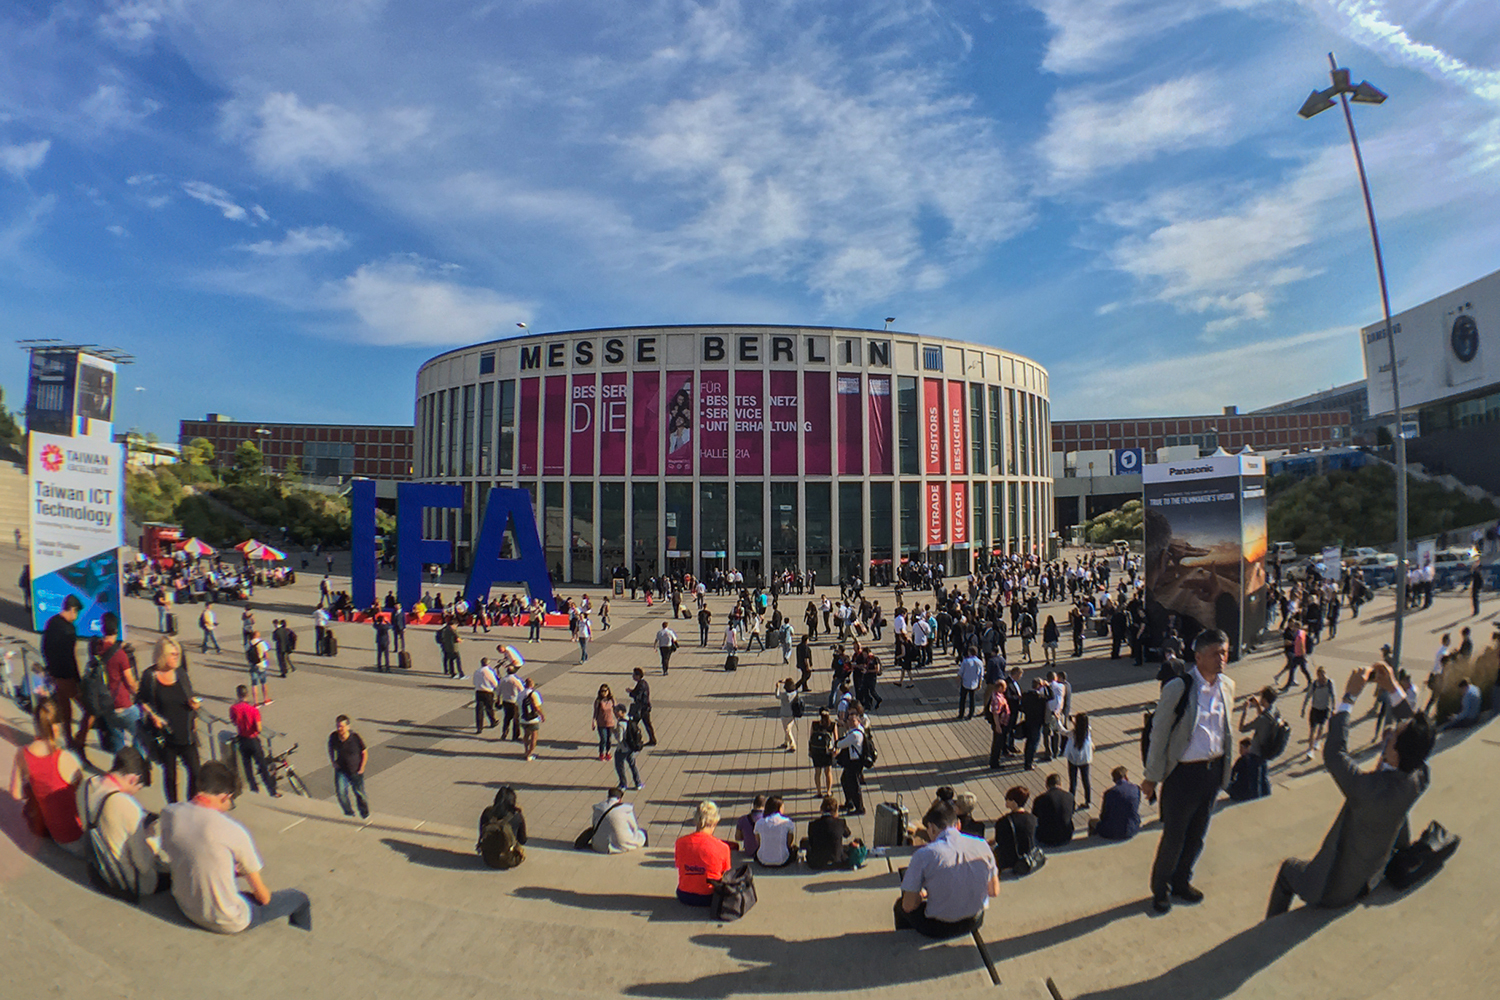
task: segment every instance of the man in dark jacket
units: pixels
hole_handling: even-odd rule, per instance
[[[1076,806],[1075,799],[1060,787],[1060,776],[1055,772],[1048,775],[1046,781],[1046,790],[1034,800],[1032,811],[1037,820],[1036,840],[1040,845],[1051,847],[1060,847],[1070,842],[1074,833],[1073,816]]]
[[[1032,770],[1037,748],[1040,742],[1048,714],[1047,707],[1050,693],[1047,689],[1044,680],[1039,677],[1034,680],[1032,688],[1023,694],[1021,700],[1021,715],[1025,741],[1024,764],[1026,770]]]
[[[1128,772],[1124,766],[1113,768],[1111,776],[1115,784],[1104,793],[1099,818],[1091,830],[1092,834],[1106,840],[1130,840],[1140,829],[1140,788],[1128,780]]]
[[[63,734],[68,744],[73,750],[81,752],[87,735],[94,722],[80,699],[80,672],[76,654],[77,634],[75,623],[82,609],[82,601],[71,593],[64,600],[62,610],[47,620],[42,637],[42,653],[46,671],[52,681],[58,709],[58,720]],[[76,734],[72,727],[72,712],[74,700],[78,702],[81,720]]]

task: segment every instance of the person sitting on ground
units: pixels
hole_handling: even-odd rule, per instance
[[[985,823],[974,818],[973,814],[977,804],[977,796],[969,792],[961,792],[954,795],[952,800],[957,811],[960,830],[966,835],[985,839]]]
[[[208,930],[220,933],[236,933],[288,916],[292,925],[308,931],[312,929],[310,899],[298,889],[270,890],[260,876],[263,865],[248,831],[226,815],[239,788],[234,770],[217,760],[203,764],[198,773],[195,794],[186,802],[167,805],[160,820],[162,852],[169,862],[173,896],[186,918]],[[242,894],[236,886],[236,876],[243,877],[252,891]]]
[[[1443,730],[1468,728],[1477,724],[1480,718],[1482,699],[1479,687],[1471,682],[1467,677],[1460,682],[1460,711],[1445,723]]]
[[[779,795],[766,799],[764,815],[755,825],[754,834],[758,842],[755,858],[760,865],[770,868],[786,867],[797,860],[795,823],[781,813],[783,802]]]
[[[1027,788],[1017,785],[1006,791],[1005,800],[1008,811],[995,822],[994,829],[993,852],[998,869],[1003,871],[1013,869],[1020,859],[1030,852],[1036,845],[1037,819],[1025,809],[1031,794]]]
[[[648,840],[647,832],[640,827],[633,810],[633,806],[623,801],[623,790],[617,786],[609,789],[605,800],[593,807],[591,822],[595,828],[591,846],[595,852],[606,854],[623,853],[647,846]]]
[[[756,826],[765,814],[766,795],[757,795],[753,801],[750,811],[736,822],[735,833],[735,842],[745,854],[754,856],[759,849],[759,841],[755,832]]]
[[[1037,839],[1040,844],[1049,847],[1060,847],[1070,842],[1074,833],[1073,819],[1077,801],[1060,787],[1060,775],[1054,771],[1046,777],[1046,789],[1033,803],[1032,811],[1037,820]]]
[[[730,848],[728,843],[714,835],[719,819],[719,810],[714,802],[706,800],[699,803],[695,811],[696,831],[677,839],[674,846],[674,860],[678,875],[677,900],[687,906],[708,907],[712,901],[712,887],[709,881],[721,878],[730,868]]]
[[[1119,765],[1110,773],[1114,784],[1104,792],[1099,818],[1090,825],[1090,834],[1106,840],[1122,841],[1131,839],[1141,828],[1140,808],[1141,792],[1139,786],[1129,781],[1127,768]]]
[[[826,794],[821,801],[820,816],[809,823],[807,837],[802,841],[807,867],[815,869],[842,868],[849,864],[848,851],[851,832],[845,820],[839,816],[836,798]]]
[[[86,835],[91,828],[99,831],[102,850],[96,852],[99,874],[115,889],[134,897],[149,895],[169,887],[166,865],[156,851],[156,817],[148,817],[136,797],[149,774],[149,766],[140,752],[131,746],[118,751],[108,773],[90,778],[79,786],[77,793],[78,809]]]
[[[497,789],[492,805],[482,810],[478,823],[479,835],[476,848],[483,856],[485,847],[485,834],[492,821],[501,820],[511,828],[511,839],[523,848],[527,841],[527,833],[525,817],[519,805],[516,791],[509,785]],[[495,844],[496,854],[493,859],[502,862],[500,866],[510,863],[515,858],[501,858],[501,844]],[[486,858],[488,864],[492,858]]]
[[[32,713],[35,739],[15,752],[9,792],[15,800],[24,803],[23,810],[33,833],[52,840],[70,853],[81,855],[85,847],[75,792],[83,777],[82,767],[76,756],[60,743],[64,736],[59,704],[51,697],[40,697]]]
[[[988,900],[999,894],[999,876],[994,855],[983,841],[963,835],[957,825],[957,813],[951,803],[934,804],[922,820],[930,842],[913,853],[910,865],[902,876],[901,894],[893,907],[895,930],[913,929],[930,938],[945,939],[969,933],[981,926]]]
[[[1227,789],[1227,796],[1234,801],[1247,801],[1270,795],[1269,779],[1265,772],[1265,761],[1253,753],[1254,740],[1247,736],[1239,741],[1239,755],[1232,766],[1230,783]]]
[[[1435,739],[1425,713],[1413,715],[1389,665],[1379,661],[1369,668],[1356,668],[1347,682],[1344,695],[1331,720],[1323,751],[1324,763],[1346,801],[1313,861],[1286,859],[1279,869],[1268,904],[1267,919],[1286,912],[1295,896],[1316,907],[1342,907],[1354,903],[1378,883],[1393,850],[1408,840],[1407,814],[1431,783],[1427,761]],[[1346,750],[1351,709],[1371,680],[1402,720],[1372,771],[1362,771]]]

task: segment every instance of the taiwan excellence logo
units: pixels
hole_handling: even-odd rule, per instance
[[[42,449],[40,455],[40,462],[45,470],[52,473],[58,472],[64,464],[64,456],[60,447],[54,444],[47,444]]]

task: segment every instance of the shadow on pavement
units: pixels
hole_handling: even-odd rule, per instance
[[[560,905],[589,910],[636,913],[653,922],[706,922],[707,910],[686,907],[670,895],[652,896],[624,893],[586,893],[544,886],[523,886],[512,890],[512,895],[526,899],[546,900]]]
[[[405,856],[408,862],[427,867],[449,870],[468,871],[490,871],[476,853],[471,851],[461,851],[425,845],[386,836],[381,842],[395,851]]]

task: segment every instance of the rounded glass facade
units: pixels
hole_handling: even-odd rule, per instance
[[[531,335],[452,350],[431,359],[418,370],[414,479],[463,486],[463,509],[426,511],[426,537],[452,540],[457,564],[466,567],[490,486],[521,486],[532,494],[548,564],[558,582],[601,584],[620,565],[650,575],[738,567],[750,580],[784,570],[813,571],[822,583],[852,573],[878,579],[903,558],[932,558],[961,574],[993,553],[1039,551],[1052,531],[1048,374],[1030,359],[989,347],[892,331],[774,326],[621,327]]]

